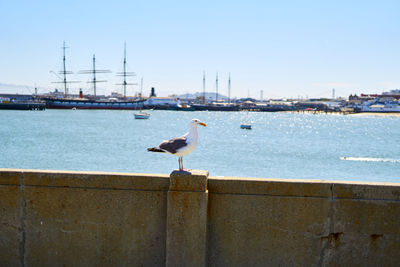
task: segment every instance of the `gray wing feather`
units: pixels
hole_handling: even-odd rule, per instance
[[[182,137],[178,137],[167,141],[165,141],[159,145],[159,148],[168,152],[174,154],[180,149],[186,146],[187,145],[186,140],[187,142],[187,138],[183,136]]]

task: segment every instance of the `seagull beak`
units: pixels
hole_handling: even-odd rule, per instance
[[[205,127],[207,126],[205,123],[201,122],[198,124],[201,125]]]

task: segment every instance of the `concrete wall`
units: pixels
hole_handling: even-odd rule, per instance
[[[378,184],[344,183],[320,181],[265,179],[220,179],[209,179],[208,262],[210,266],[345,266],[353,265],[362,266],[400,266],[400,184]]]
[[[393,266],[400,265],[400,184],[363,183],[304,180],[258,179],[208,177],[208,171],[194,171],[190,174],[175,171],[168,175],[110,173],[0,169],[0,266],[178,266],[274,266],[341,266],[346,265]]]
[[[0,266],[102,266],[106,265],[131,266],[163,266],[165,261],[167,193],[169,185],[168,176],[130,175],[111,173],[68,172],[15,170],[1,170],[0,175]]]

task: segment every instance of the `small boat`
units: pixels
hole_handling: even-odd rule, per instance
[[[242,123],[244,124],[241,124],[240,128],[243,129],[247,129],[248,130],[252,129],[252,128],[251,124],[247,123]]]
[[[149,119],[150,115],[151,114],[141,111],[139,113],[135,113],[134,115],[135,119]]]

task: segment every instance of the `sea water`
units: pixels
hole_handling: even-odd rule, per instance
[[[132,111],[90,110],[49,110],[42,111],[0,111],[0,168],[11,168],[98,171],[106,171],[168,174],[173,170],[178,168],[178,158],[172,155],[148,152],[147,148],[158,145],[161,141],[182,135],[188,131],[191,118],[197,118],[208,124],[206,128],[199,126],[199,143],[197,149],[183,159],[184,168],[208,170],[211,176],[227,176],[360,181],[387,182],[400,182],[400,117],[281,113],[235,112],[206,112],[150,111],[151,117],[147,120],[135,120]],[[239,129],[242,122],[251,122],[252,130]]]

